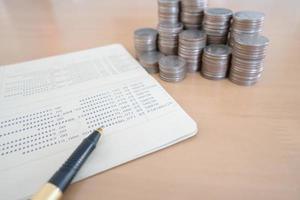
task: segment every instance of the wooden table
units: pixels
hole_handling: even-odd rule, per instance
[[[164,83],[155,76],[167,90],[198,123],[199,127],[198,135],[184,142],[74,184],[66,191],[65,200],[133,199],[210,199],[293,200],[300,199],[300,54],[300,1],[244,0],[210,0],[209,7],[227,7],[233,10],[258,10],[266,13],[266,20],[264,35],[268,36],[271,42],[269,47],[262,80],[254,87],[243,87],[235,85],[227,80],[217,81],[206,80],[198,74],[189,75],[183,82],[176,84]],[[63,0],[28,0],[24,1],[12,0],[0,0],[0,65],[8,64],[100,46],[113,43],[121,43],[133,53],[133,32],[137,27],[151,26],[155,27],[157,22],[157,6],[155,0],[133,0],[129,1],[113,0]]]

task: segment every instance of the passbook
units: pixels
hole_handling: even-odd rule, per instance
[[[103,127],[105,131],[98,146],[79,172],[75,179],[77,181],[158,150],[193,136],[197,133],[197,125],[162,87],[155,79],[151,77],[121,45],[117,44],[18,64],[0,67],[0,199],[6,200],[25,199],[31,196],[60,166],[83,139],[96,128]]]

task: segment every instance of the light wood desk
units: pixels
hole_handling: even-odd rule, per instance
[[[220,81],[206,80],[198,74],[189,75],[183,82],[176,84],[164,83],[155,76],[167,90],[199,124],[199,134],[191,139],[166,149],[121,166],[72,185],[66,193],[64,200],[134,199],[196,199],[209,200],[213,199],[274,200],[300,200],[300,55],[300,1],[294,0],[287,1],[259,0],[211,0],[208,5],[215,7],[228,7],[235,11],[249,9],[266,12],[266,20],[264,35],[268,36],[271,42],[268,51],[263,78],[258,84],[252,87],[239,87],[226,80]],[[112,43],[121,43],[133,53],[133,30],[145,26],[157,26],[157,11],[156,0],[132,0],[128,1],[116,0],[50,0],[0,0],[0,65],[8,64],[95,47]]]

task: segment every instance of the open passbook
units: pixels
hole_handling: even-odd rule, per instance
[[[120,44],[102,47],[13,65],[0,67],[0,200],[26,199],[41,187],[61,165],[81,141],[85,137],[95,129],[99,127],[104,127],[105,131],[97,147],[82,168],[74,180],[77,181],[121,164],[166,147],[192,136],[197,133],[197,125],[168,94],[130,55]]]

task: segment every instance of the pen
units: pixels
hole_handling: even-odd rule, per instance
[[[100,137],[103,132],[103,128],[98,128],[81,142],[81,143],[71,155],[59,169],[50,179],[31,199],[34,200],[57,200],[61,198],[63,193],[67,188],[70,183],[85,161],[95,148]]]

